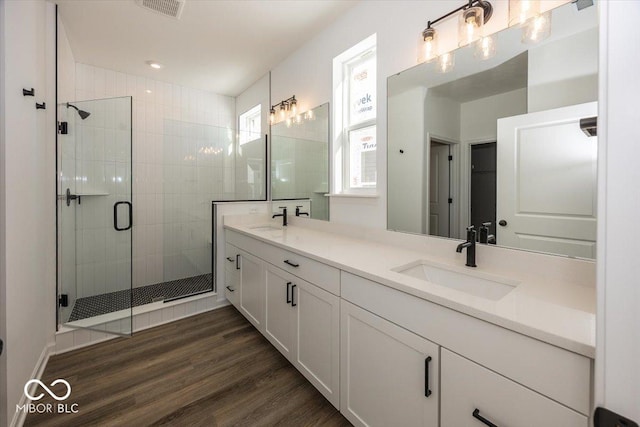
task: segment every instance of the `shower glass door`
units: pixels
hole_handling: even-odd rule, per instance
[[[113,98],[58,104],[59,129],[57,149],[58,237],[58,287],[59,298],[58,323],[75,328],[85,328],[112,334],[130,335],[132,331],[132,231],[133,222],[132,193],[132,97]]]

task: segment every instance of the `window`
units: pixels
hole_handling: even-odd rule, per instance
[[[247,143],[261,138],[261,105],[259,104],[239,116],[239,144],[243,145]]]
[[[339,193],[369,193],[375,190],[377,182],[377,160],[376,125],[377,98],[376,57],[376,38],[375,34],[334,59],[334,103],[337,107],[334,117],[335,122],[334,135],[335,170],[337,176],[334,180],[334,186]]]

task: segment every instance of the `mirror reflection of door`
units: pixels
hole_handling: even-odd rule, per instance
[[[450,178],[451,174],[450,167],[450,145],[443,143],[431,138],[430,145],[429,189],[429,234],[444,237],[450,237]]]
[[[581,128],[580,119],[597,116],[597,102],[571,106],[521,115],[498,120],[497,186],[502,196],[497,206],[499,225],[496,236],[501,245],[551,253],[559,253],[577,257],[595,258],[596,248],[597,137],[586,135]]]
[[[490,222],[489,231],[490,235],[496,236],[496,142],[476,144],[471,146],[470,197],[470,213],[471,223],[477,231],[485,223]]]

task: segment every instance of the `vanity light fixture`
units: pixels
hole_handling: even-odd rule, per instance
[[[491,18],[493,11],[493,7],[489,1],[485,0],[470,0],[463,5],[434,20],[428,22],[427,27],[422,31],[420,39],[418,55],[418,62],[430,62],[437,58],[439,61],[438,67],[439,71],[444,72],[450,71],[453,66],[453,56],[451,53],[439,55],[436,29],[432,27],[439,22],[461,11],[459,19],[459,46],[464,46],[482,38],[483,27]]]
[[[270,113],[270,123],[275,125],[276,119],[276,109],[278,109],[279,121],[292,118],[297,115],[297,101],[294,94],[293,96],[276,104],[271,106]]]
[[[478,6],[465,8],[459,16],[458,43],[460,47],[468,45],[482,37],[482,33],[484,22],[484,10]]]

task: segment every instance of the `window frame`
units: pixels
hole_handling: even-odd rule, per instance
[[[248,143],[252,142],[261,138],[262,118],[262,104],[260,103],[238,115],[238,147]],[[243,122],[246,126],[247,120],[254,119],[257,117],[260,122],[255,133],[248,130],[242,126]],[[256,138],[251,138],[252,134],[256,134]]]

